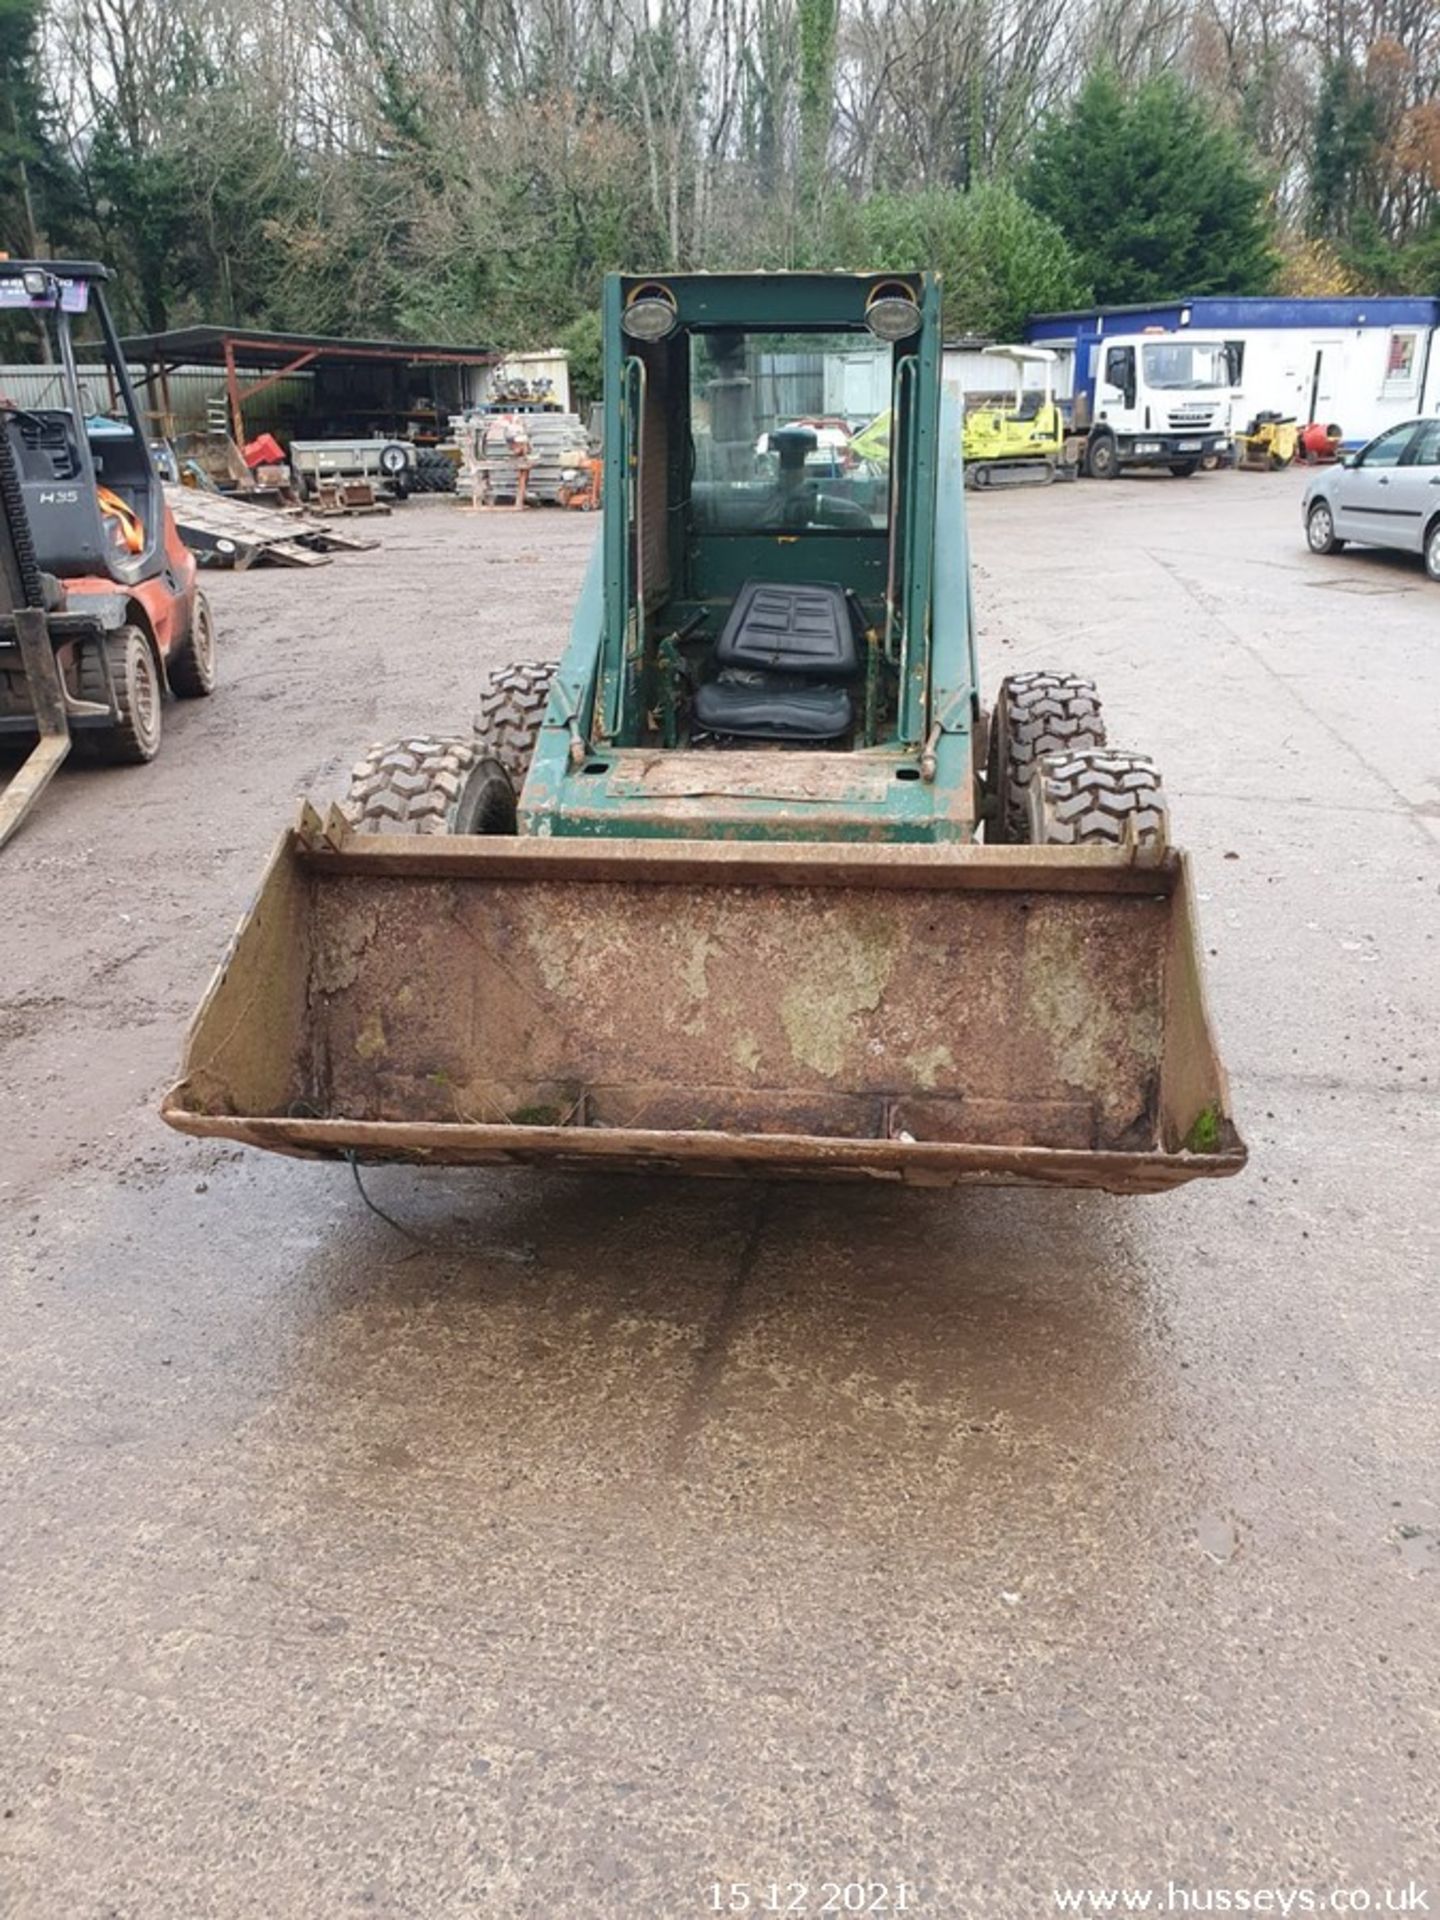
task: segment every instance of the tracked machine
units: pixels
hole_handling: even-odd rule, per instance
[[[193,1024],[164,1118],[183,1131],[303,1156],[430,1165],[502,1163],[758,1176],[1051,1183],[1139,1192],[1237,1171],[1245,1161],[1205,1009],[1191,885],[1153,762],[1110,746],[1094,686],[1063,672],[1012,675],[988,710],[980,694],[965,526],[961,390],[942,381],[939,282],[919,274],[613,277],[605,289],[604,518],[560,663],[503,667],[484,684],[472,730],[382,743],[361,758],[345,802],[288,830]],[[801,417],[842,408],[846,386],[873,410],[877,385],[890,394],[888,459],[819,463]]]
[[[1084,437],[1069,434],[1054,395],[1055,352],[1047,348],[992,344],[981,352],[1008,367],[1011,391],[1006,397],[984,399],[970,408],[964,420],[963,445],[966,485],[978,488],[1049,484],[1058,478],[1074,479],[1078,474]],[[1027,373],[1034,373],[1039,385],[1026,385]]]

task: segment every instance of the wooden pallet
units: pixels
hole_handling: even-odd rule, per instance
[[[362,551],[376,548],[379,541],[345,531],[300,509],[268,508],[231,496],[192,487],[166,486],[166,498],[185,544],[207,565],[244,570],[263,563],[307,567],[328,564],[335,550]]]

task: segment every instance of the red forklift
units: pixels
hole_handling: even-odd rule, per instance
[[[154,758],[161,744],[165,696],[206,697],[215,685],[215,633],[208,604],[196,584],[196,560],[182,542],[169,509],[104,293],[110,270],[96,263],[0,259],[0,315],[27,313],[45,332],[54,405],[23,407],[0,393],[0,738],[35,739],[33,749],[0,793],[0,846],[10,837],[69,752],[107,764],[141,764]],[[88,362],[103,364],[108,391],[102,411],[82,388],[73,329],[87,318],[99,333],[80,348]]]

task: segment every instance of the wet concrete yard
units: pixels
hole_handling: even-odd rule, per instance
[[[1196,868],[1214,1008],[1251,1169],[1154,1200],[971,1190],[949,1194],[373,1169],[365,1188],[414,1238],[368,1211],[348,1171],[217,1149],[167,1133],[154,1115],[187,1019],[298,795],[330,795],[368,741],[415,724],[464,727],[484,667],[556,650],[594,525],[586,515],[464,516],[427,503],[379,524],[385,549],[315,571],[214,578],[226,677],[213,702],[169,709],[166,751],[151,770],[64,773],[0,864],[0,1062],[5,1360],[0,1443],[0,1912],[17,1920],[703,1916],[715,1883],[828,1882],[908,1883],[908,1912],[1005,1920],[1055,1911],[1055,1887],[1398,1887],[1440,1883],[1440,1289],[1440,1042],[1440,593],[1411,561],[1305,553],[1292,474],[1090,484],[978,501],[972,520],[987,687],[1025,665],[1093,671],[1118,744],[1155,753]]]

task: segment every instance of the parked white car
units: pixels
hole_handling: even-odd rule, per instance
[[[1349,541],[1422,554],[1429,577],[1440,582],[1440,417],[1426,417],[1388,428],[1358,453],[1318,473],[1306,489],[1301,512],[1310,550],[1323,554],[1337,552]]]

